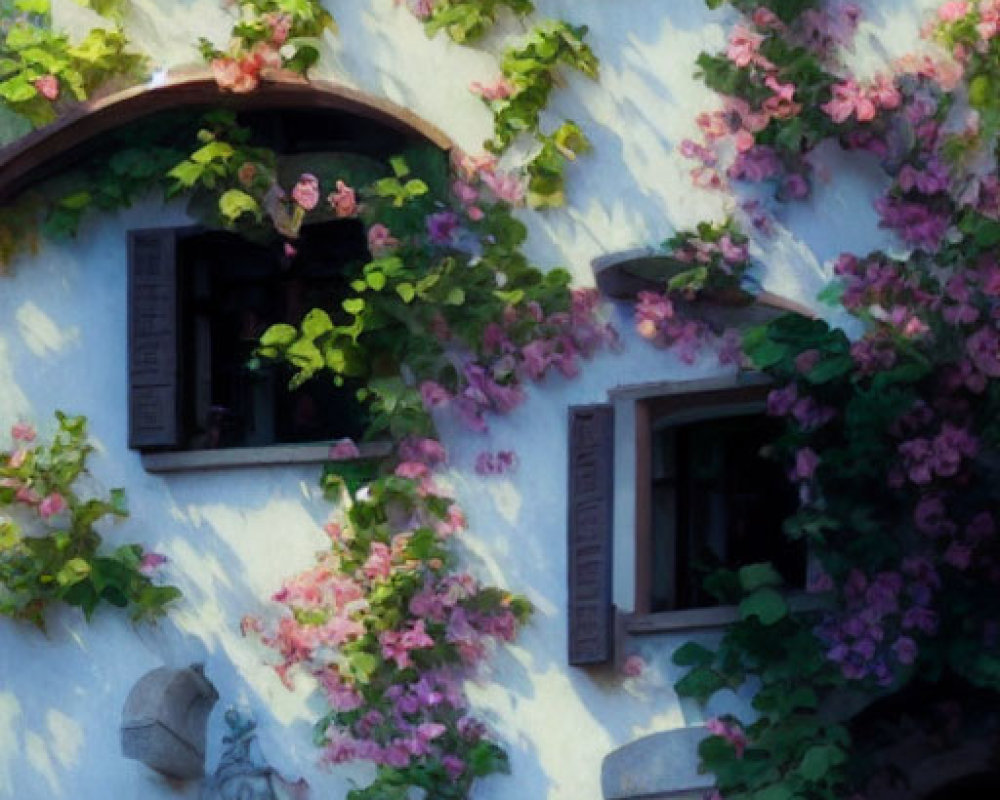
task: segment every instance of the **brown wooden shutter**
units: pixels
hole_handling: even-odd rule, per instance
[[[172,229],[130,231],[128,239],[129,357],[129,446],[138,449],[173,447],[179,444],[179,402],[176,231]]]
[[[613,408],[609,405],[571,407],[569,424],[568,567],[569,614],[569,663],[573,665],[607,664],[613,657],[612,559],[614,422]]]

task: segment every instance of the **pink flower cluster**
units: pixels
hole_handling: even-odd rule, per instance
[[[320,556],[315,566],[286,582],[273,598],[291,610],[262,641],[278,653],[277,675],[290,687],[292,669],[302,669],[316,678],[332,710],[324,736],[324,758],[333,764],[359,759],[401,769],[433,762],[443,765],[451,780],[471,782],[467,761],[470,752],[487,733],[483,725],[467,714],[462,685],[496,641],[512,641],[519,626],[508,595],[481,585],[469,574],[448,572],[445,542],[466,524],[462,513],[433,483],[430,468],[445,462],[445,450],[433,439],[410,437],[398,443],[400,462],[393,477],[374,482],[342,519],[327,526],[333,548]],[[249,618],[242,625],[245,634],[264,630],[261,621]],[[363,650],[365,667],[357,667],[352,659]]]
[[[540,381],[554,369],[567,378],[578,374],[580,358],[589,358],[603,345],[617,343],[615,330],[598,317],[600,297],[594,289],[574,289],[569,310],[546,313],[536,301],[506,308],[501,320],[485,326],[478,360],[466,360],[462,367],[457,390],[450,391],[435,381],[424,381],[420,388],[423,403],[428,410],[450,407],[467,426],[474,430],[487,430],[486,416],[491,413],[506,414],[521,404],[524,397],[522,385],[525,380]],[[442,326],[440,338],[448,339],[447,326]]]

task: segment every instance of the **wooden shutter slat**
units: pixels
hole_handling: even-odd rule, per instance
[[[613,659],[613,633],[612,565],[614,418],[613,409],[609,404],[570,408],[569,439],[568,588],[569,592],[569,663],[573,665],[590,665],[607,663]]]
[[[128,286],[129,308],[129,439],[130,447],[138,449],[172,447],[179,445],[179,404],[176,233],[173,228],[129,232]]]

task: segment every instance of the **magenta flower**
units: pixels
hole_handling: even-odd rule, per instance
[[[520,204],[524,198],[524,186],[522,180],[516,175],[509,173],[502,173],[494,171],[481,172],[482,180],[492,191],[498,200],[514,205]]]
[[[420,386],[421,399],[426,409],[440,408],[448,405],[451,398],[450,393],[439,384],[433,381],[424,381]]]
[[[369,248],[374,255],[378,255],[399,245],[399,241],[392,236],[388,228],[384,225],[377,223],[370,228],[368,232],[368,238]]]
[[[294,201],[306,211],[312,211],[317,205],[320,198],[320,189],[319,182],[315,175],[308,173],[303,173],[291,191],[291,196]]]
[[[143,555],[140,566],[140,572],[146,575],[152,574],[155,570],[164,564],[168,561],[167,557],[161,554],[153,552],[148,552]]]
[[[897,639],[892,648],[899,662],[904,665],[912,665],[916,659],[918,653],[918,649],[916,643],[912,638],[906,636],[902,636]]]
[[[968,15],[970,11],[970,4],[965,0],[950,0],[939,7],[937,12],[939,20],[950,23],[956,22]]]
[[[60,513],[67,508],[66,503],[62,495],[57,492],[53,492],[42,499],[39,505],[39,513],[43,518],[48,519]]]
[[[450,211],[443,211],[428,216],[426,220],[428,235],[432,242],[438,245],[448,245],[452,243],[455,233],[459,227],[459,220],[456,214]]]
[[[625,660],[622,668],[622,672],[625,677],[634,678],[640,677],[646,666],[642,657],[636,654],[631,654]]]
[[[60,91],[58,79],[54,75],[48,74],[35,80],[33,84],[38,93],[48,100],[53,101],[58,98]]]
[[[25,442],[31,442],[35,440],[36,436],[36,430],[30,423],[22,422],[16,422],[11,429],[11,434],[14,439]]]
[[[813,476],[820,460],[816,453],[810,448],[806,447],[797,451],[795,458],[795,462],[791,477],[793,480],[802,481],[810,480]]]
[[[479,95],[484,101],[491,102],[506,99],[512,96],[516,91],[516,86],[505,77],[501,75],[490,83],[484,84],[478,81],[471,83],[470,90],[474,93]]]
[[[354,459],[360,457],[360,451],[354,442],[348,438],[340,441],[331,447],[328,456],[331,460],[340,461]]]

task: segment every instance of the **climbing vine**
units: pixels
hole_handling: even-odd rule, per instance
[[[861,82],[849,73],[841,56],[859,22],[859,9],[849,4],[798,2],[733,2],[747,16],[731,35],[725,54],[702,55],[698,63],[707,86],[723,94],[724,110],[698,118],[706,140],[684,143],[685,154],[701,163],[691,174],[698,184],[721,189],[730,183],[772,181],[779,201],[802,199],[810,192],[812,150],[825,139],[876,154],[891,183],[874,205],[882,224],[912,249],[908,257],[844,254],[835,265],[836,281],[823,297],[839,303],[864,326],[857,338],[803,317],[782,317],[743,336],[744,357],[776,380],[767,411],[789,423],[775,450],[800,490],[801,508],[784,526],[789,537],[806,540],[820,567],[809,588],[825,599],[808,611],[793,611],[780,590],[781,577],[766,563],[711,575],[705,586],[723,602],[738,603],[740,616],[715,650],[691,643],[675,653],[675,662],[690,669],[676,687],[679,694],[704,701],[719,691],[757,680],[752,717],[711,719],[700,751],[704,767],[716,776],[715,798],[834,798],[865,790],[873,776],[851,744],[849,696],[895,693],[917,678],[931,682],[950,675],[994,691],[1000,688],[1000,656],[995,635],[998,496],[996,466],[1000,366],[997,161],[994,81],[1000,5],[984,2],[946,2],[925,30],[951,53],[903,58],[892,75]],[[735,156],[723,170],[722,141],[734,145]]]
[[[67,97],[75,101],[86,100],[102,87],[117,78],[133,81],[140,80],[145,71],[146,61],[144,57],[128,50],[129,42],[121,27],[92,29],[80,41],[73,43],[68,35],[53,30],[49,0],[14,0],[12,7],[0,15],[0,98],[8,108],[26,118],[37,127],[53,121]],[[103,4],[98,9],[108,14],[117,11],[117,4]]]
[[[120,607],[129,607],[136,619],[162,614],[165,606],[181,595],[175,587],[154,584],[150,576],[165,559],[136,545],[121,545],[108,554],[102,547],[102,538],[95,528],[107,518],[126,518],[125,491],[113,488],[105,498],[84,492],[79,486],[88,475],[87,460],[93,448],[87,441],[85,418],[56,413],[58,428],[49,443],[43,443],[30,423],[16,423],[11,430],[13,448],[0,453],[0,506],[11,515],[0,520],[0,614],[30,622],[43,629],[49,608],[60,603],[80,607],[89,619],[101,602]]]

